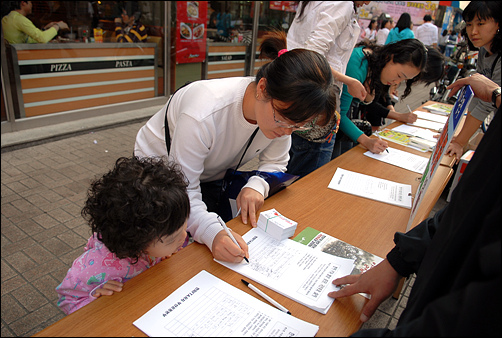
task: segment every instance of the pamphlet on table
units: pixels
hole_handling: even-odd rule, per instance
[[[423,108],[428,110],[432,113],[444,115],[449,115],[451,112],[453,108],[451,105],[444,104],[436,102],[433,103],[428,105],[423,107]]]
[[[220,279],[204,270],[196,275],[137,320],[133,324],[150,337],[186,337],[190,336],[211,337],[294,337],[315,336],[318,331],[318,326],[299,319],[272,306]]]
[[[408,123],[408,125],[410,125],[418,127],[425,128],[433,130],[437,132],[440,130],[444,127],[444,123],[440,123],[428,120],[426,120],[418,118],[414,123]]]
[[[392,165],[412,171],[422,175],[428,162],[429,158],[417,155],[404,151],[394,148],[388,147],[387,150],[379,154],[375,154],[370,151],[365,152],[364,155],[369,157]]]
[[[448,116],[446,115],[435,114],[433,113],[416,110],[415,109],[414,113],[417,114],[418,118],[425,120],[427,120],[443,124],[443,126],[446,122],[448,118]]]
[[[310,227],[307,227],[294,238],[293,240],[312,248],[339,257],[354,259],[354,267],[351,273],[353,275],[365,272],[379,263],[383,260],[382,258],[330,235]],[[370,298],[369,294],[361,293],[360,294],[367,298]]]
[[[251,279],[256,282],[320,313],[326,314],[335,299],[328,297],[328,293],[340,289],[331,283],[333,279],[350,274],[355,260],[333,256],[318,250],[314,250],[290,239],[277,240],[258,228],[253,228],[242,236],[249,248],[249,264],[243,261],[239,263],[232,263],[215,260],[217,262],[242,275]]]
[[[412,202],[411,189],[411,185],[407,184],[403,184],[383,179],[346,170],[338,167],[328,187],[329,188],[358,196],[406,208],[411,208]]]
[[[401,125],[393,128],[392,131],[415,137],[417,137],[425,139],[431,141],[437,142],[437,138],[433,137],[439,133],[426,129],[412,126],[405,124]],[[382,135],[381,132],[380,135]]]

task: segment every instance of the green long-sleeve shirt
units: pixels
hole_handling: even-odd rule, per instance
[[[2,18],[2,26],[4,38],[6,40],[11,44],[28,43],[46,43],[54,38],[58,32],[56,28],[52,27],[44,31],[39,29],[27,18],[18,12],[16,11],[11,11],[10,13]]]
[[[347,115],[351,104],[354,99],[352,95],[348,94],[348,87],[344,83],[340,103],[340,114],[341,116],[339,129],[348,136],[351,140],[356,141],[363,132],[353,123]],[[354,48],[354,49],[348,62],[345,75],[357,79],[363,84],[365,80],[368,72],[368,61],[365,59],[362,51],[363,47]],[[359,101],[357,98],[355,100]]]

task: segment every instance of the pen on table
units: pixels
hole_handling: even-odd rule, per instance
[[[235,238],[230,231],[230,230],[226,225],[226,223],[222,220],[220,216],[218,214],[217,218],[220,223],[223,227],[227,234],[231,239],[238,247],[242,249],[238,243]],[[249,264],[249,260],[245,257],[244,256],[244,260]]]
[[[382,140],[382,139],[378,133],[376,134],[379,139]],[[389,153],[388,149],[387,148],[385,149],[387,153]]]
[[[251,289],[261,296],[280,310],[287,313],[291,315],[291,312],[274,300],[256,287],[243,279],[241,279],[242,282]]]

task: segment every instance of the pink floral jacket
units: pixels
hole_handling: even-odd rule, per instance
[[[123,283],[151,267],[160,262],[161,258],[152,258],[145,254],[141,256],[137,263],[132,265],[132,258],[118,259],[115,254],[110,252],[103,243],[96,238],[96,233],[88,241],[87,245],[84,250],[85,252],[74,261],[66,276],[56,290],[59,295],[58,306],[67,314],[71,313],[96,299],[93,295],[94,291],[110,280],[118,281]]]

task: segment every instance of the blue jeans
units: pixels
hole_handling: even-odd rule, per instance
[[[331,156],[335,142],[334,137],[330,143],[326,142],[318,143],[309,141],[293,133],[291,136],[292,140],[292,144],[289,152],[290,158],[287,168],[287,173],[294,175],[298,175],[302,177],[306,175],[327,163],[331,160]]]

